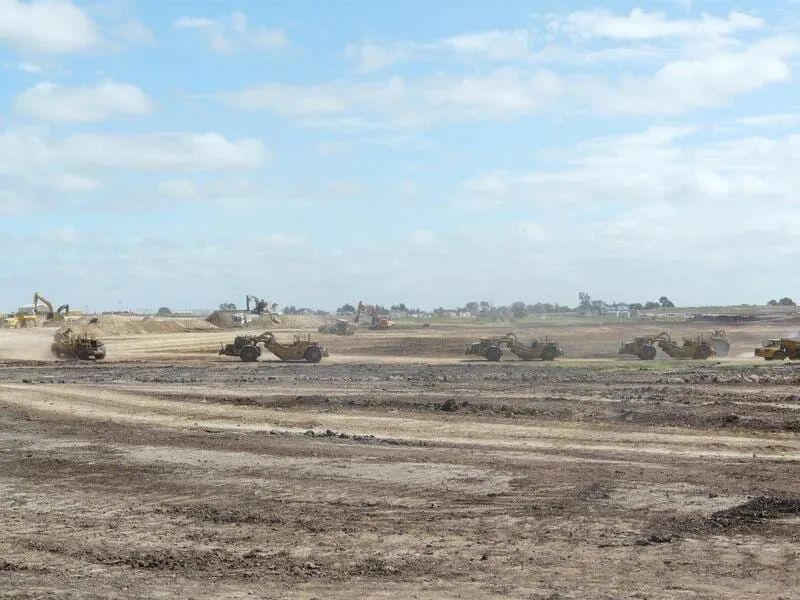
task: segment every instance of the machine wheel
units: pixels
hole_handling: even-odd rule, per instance
[[[240,353],[240,357],[242,361],[247,362],[256,362],[260,354],[259,349],[255,346],[250,345],[246,345],[241,349]]]
[[[557,352],[555,348],[551,347],[547,347],[542,350],[541,358],[545,361],[551,361],[555,360],[557,356]]]
[[[694,354],[693,358],[696,360],[703,360],[707,359],[711,356],[713,352],[711,348],[706,346],[700,346]]]
[[[773,356],[773,360],[778,360],[782,361],[786,359],[787,358],[787,354],[785,352],[781,351],[776,351]]]
[[[80,360],[89,360],[91,357],[91,352],[89,348],[81,346],[77,351],[77,358]]]
[[[502,357],[503,353],[502,349],[498,347],[494,346],[487,349],[486,356],[487,360],[494,362],[500,361]]]
[[[657,349],[653,346],[644,346],[641,350],[638,357],[642,360],[654,360],[657,354]]]
[[[317,346],[311,346],[306,350],[305,354],[305,358],[308,362],[313,363],[318,363],[322,360],[323,356],[322,350]]]
[[[102,360],[106,357],[106,353],[105,349],[101,349],[101,350],[96,351],[94,356],[95,360]]]

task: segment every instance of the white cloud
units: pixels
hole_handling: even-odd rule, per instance
[[[307,239],[303,237],[280,232],[274,232],[276,233],[265,234],[264,240],[268,246],[271,246],[281,248],[293,248],[302,246],[307,244]]]
[[[180,199],[191,199],[195,198],[199,195],[199,191],[193,181],[188,179],[170,179],[170,180],[159,182],[156,187],[156,191],[159,195],[171,198]]]
[[[122,23],[117,28],[117,33],[121,39],[127,42],[150,45],[154,44],[156,40],[155,36],[151,29],[147,27],[144,23],[137,19],[133,19]]]
[[[72,53],[85,51],[101,43],[101,37],[96,25],[86,12],[68,0],[35,0],[31,2],[24,2],[20,0],[0,0],[0,42],[5,42],[17,49],[25,52],[44,53]]]
[[[800,203],[800,173],[796,168],[800,155],[800,134],[792,134],[781,138],[747,137],[697,143],[694,129],[689,127],[672,128],[660,127],[647,130],[640,134],[606,137],[584,142],[568,152],[550,157],[560,159],[560,168],[534,170],[526,173],[490,172],[463,182],[463,197],[455,204],[469,208],[506,204],[531,207],[579,205],[608,207],[616,205],[664,204],[674,206],[697,204],[739,205],[765,201],[771,206]]]
[[[790,127],[800,124],[800,113],[777,113],[744,117],[737,120],[738,124],[749,127]]]
[[[652,75],[640,76],[623,76],[616,85],[604,81],[586,84],[583,91],[587,96],[589,103],[604,112],[634,114],[679,114],[693,109],[713,107],[723,105],[735,97],[756,91],[771,84],[789,82],[792,75],[790,60],[800,53],[800,39],[789,36],[779,36],[760,41],[739,52],[723,52],[695,59],[690,58],[673,61],[664,65]]]
[[[199,31],[204,35],[209,46],[215,51],[222,53],[228,53],[245,48],[251,48],[272,50],[284,47],[288,42],[284,31],[280,29],[273,29],[262,26],[251,26],[246,15],[239,11],[231,13],[226,19],[215,19],[204,17],[192,17],[184,16],[174,20],[173,25],[178,29]]]
[[[43,120],[61,122],[91,122],[104,120],[117,116],[140,116],[150,114],[154,108],[153,102],[141,89],[134,85],[107,80],[96,85],[81,87],[70,87],[48,82],[40,83],[17,96],[14,102],[15,110],[30,117]]]
[[[416,246],[426,247],[431,246],[436,242],[436,237],[434,233],[426,229],[420,229],[413,231],[409,234],[408,238],[411,243]]]
[[[410,82],[398,77],[378,82],[362,83],[335,83],[309,86],[272,83],[223,95],[223,99],[232,105],[251,110],[267,110],[312,126],[340,126],[343,118],[353,128],[400,127],[420,127],[443,121],[506,119],[538,112],[555,102],[562,93],[561,81],[549,72],[541,70],[527,71],[511,68],[493,70],[489,74],[456,76],[443,75]]]
[[[555,27],[576,38],[609,38],[619,40],[644,40],[669,37],[716,38],[728,36],[740,31],[757,30],[764,26],[764,22],[761,18],[735,11],[731,12],[726,19],[705,14],[697,19],[671,19],[661,12],[646,12],[636,7],[627,15],[618,15],[602,9],[574,12],[567,16],[563,23],[557,23]]]
[[[447,48],[460,55],[479,57],[498,61],[527,59],[532,55],[530,47],[533,36],[531,32],[526,30],[492,30],[483,32],[463,34],[444,39],[441,43],[443,47]]]

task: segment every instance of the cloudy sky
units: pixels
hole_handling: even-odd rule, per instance
[[[520,0],[289,1],[0,0],[0,309],[10,310],[30,300],[33,290],[79,307],[210,307],[254,293],[283,303],[331,308],[357,300],[430,306],[462,304],[469,300],[576,303],[579,290],[610,300],[644,301],[666,294],[679,304],[764,302],[773,297],[799,295],[800,216],[800,2],[780,1],[569,2]]]

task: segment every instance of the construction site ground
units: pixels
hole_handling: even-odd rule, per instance
[[[651,363],[615,355],[620,340],[666,328],[652,323],[538,325],[535,333],[556,336],[568,354],[552,363],[505,360],[497,364],[463,356],[464,345],[478,337],[515,331],[523,340],[535,331],[510,325],[440,325],[359,332],[350,337],[314,334],[332,354],[320,364],[243,361],[215,354],[220,342],[231,342],[236,330],[106,336],[108,358],[101,363],[54,360],[48,353],[52,329],[0,331],[0,598],[427,598],[618,599],[798,598],[800,575],[800,363],[769,363],[752,358],[752,350],[763,338],[793,335],[799,327],[791,322],[727,326],[733,345],[730,357],[700,362],[659,358]],[[671,326],[674,338],[715,328],[699,324]],[[277,338],[288,341],[297,330],[276,330]]]

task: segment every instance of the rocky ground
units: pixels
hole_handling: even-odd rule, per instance
[[[384,358],[376,363],[332,360],[321,364],[243,363],[210,357],[177,362],[160,360],[90,364],[20,361],[0,363],[0,598],[502,598],[549,599],[796,598],[800,583],[798,561],[800,534],[800,367],[736,362],[697,363],[618,361],[586,366],[567,360],[555,363],[411,362]]]

